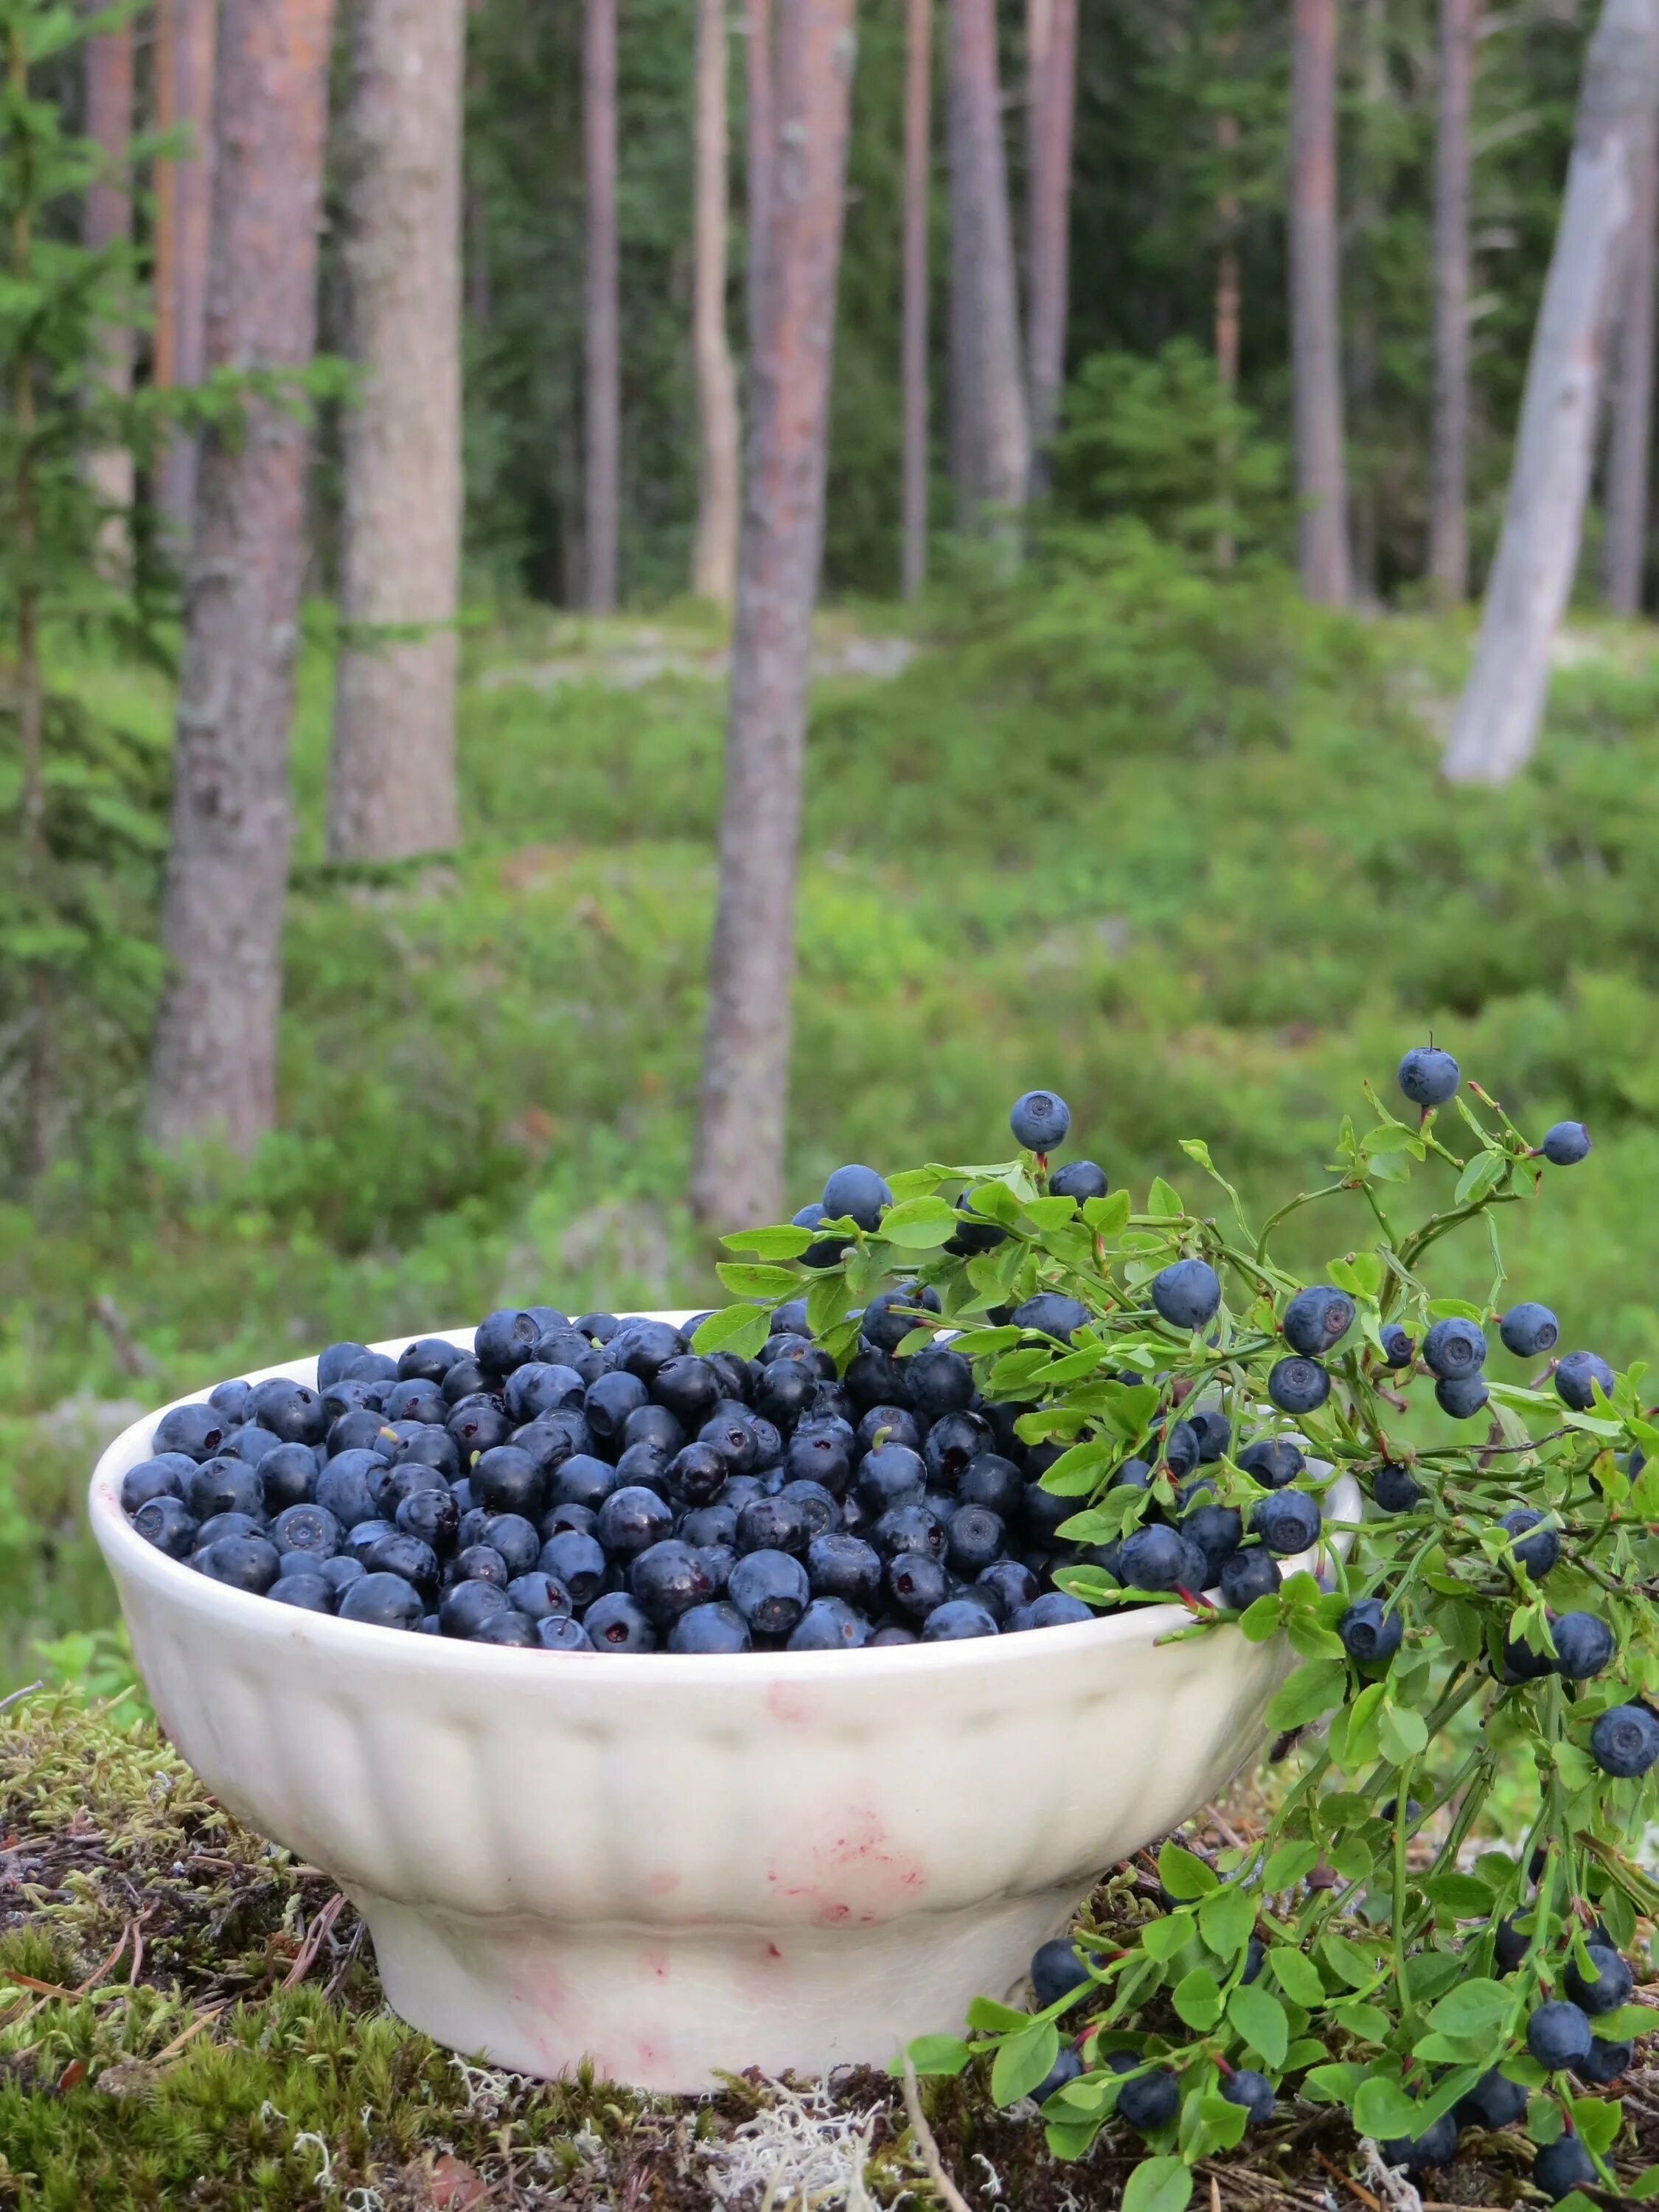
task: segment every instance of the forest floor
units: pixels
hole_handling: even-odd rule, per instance
[[[363,1927],[327,1879],[230,1820],[148,1725],[64,1692],[21,1698],[0,1720],[0,2205],[7,2212],[689,2212],[700,2206],[743,2212],[884,2212],[902,2202],[942,2204],[897,2084],[866,2068],[820,2082],[734,2075],[706,2100],[645,2098],[591,2076],[539,2083],[448,2053],[385,2009]],[[1330,2108],[1287,2101],[1279,2123],[1197,2173],[1196,2212],[1494,2212],[1531,2203],[1530,2148],[1518,2135],[1465,2135],[1457,2160],[1412,2192]],[[1053,2160],[1031,2105],[997,2112],[975,2072],[921,2085],[921,2109],[939,2160],[971,2212],[1109,2212],[1138,2155],[1132,2136],[1111,2130],[1075,2164]],[[1614,2164],[1632,2172],[1659,2154],[1659,2064],[1638,2065],[1622,2090],[1627,2124]]]

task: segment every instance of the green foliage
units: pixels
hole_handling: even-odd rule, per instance
[[[935,1164],[904,1171],[901,1197],[872,1232],[836,1224],[835,1261],[720,1268],[723,1282],[750,1301],[716,1311],[698,1329],[697,1350],[764,1328],[768,1310],[803,1295],[823,1347],[843,1366],[860,1344],[857,1308],[905,1281],[935,1293],[937,1318],[914,1299],[917,1340],[941,1334],[969,1359],[985,1399],[1024,1406],[1016,1431],[1027,1443],[1065,1448],[1042,1480],[1083,1506],[1058,1533],[1093,1547],[1126,1542],[1155,1508],[1178,1516],[1180,1480],[1163,1455],[1180,1410],[1202,1406],[1224,1416],[1231,1441],[1206,1472],[1216,1504],[1237,1510],[1247,1530],[1267,1492],[1243,1468],[1245,1443],[1288,1434],[1308,1455],[1297,1487],[1323,1498],[1327,1548],[1249,1610],[1253,1640],[1284,1632],[1293,1666],[1265,1713],[1276,1730],[1330,1722],[1258,1838],[1206,1859],[1167,1843],[1158,1861],[1166,1910],[1093,1959],[1091,1980],[1033,2017],[980,2019],[993,2100],[1014,2105],[1051,2071],[1063,2026],[1085,2069],[1044,2106],[1056,2155],[1081,2156],[1109,2117],[1121,2050],[1176,2075],[1183,2092],[1175,2163],[1161,2135],[1139,2172],[1139,2202],[1182,2203],[1175,2170],[1237,2141],[1238,2118],[1215,2093],[1222,2069],[1251,2064],[1279,2082],[1314,2079],[1367,2136],[1419,2135],[1496,2065],[1527,2066],[1527,2016],[1565,1982],[1597,1917],[1627,1947],[1659,1890],[1635,1861],[1659,1804],[1659,1778],[1610,1778],[1591,1748],[1601,1716],[1659,1692],[1659,1624],[1651,1596],[1659,1561],[1659,1431],[1646,1414],[1638,1362],[1580,1412],[1498,1355],[1479,1435],[1457,1437],[1421,1405],[1434,1380],[1421,1363],[1389,1364],[1382,1332],[1399,1322],[1419,1348],[1432,1322],[1455,1314],[1495,1330],[1506,1277],[1496,1234],[1499,1212],[1534,1200],[1545,1178],[1535,1148],[1480,1084],[1468,1085],[1477,1105],[1402,1121],[1367,1086],[1368,1113],[1343,1121],[1322,1184],[1282,1204],[1257,1231],[1201,1139],[1182,1145],[1206,1194],[1194,1205],[1160,1178],[1140,1204],[1049,1197],[1045,1162],[1029,1153],[999,1167]],[[1287,1308],[1304,1285],[1273,1252],[1273,1233],[1304,1207],[1354,1194],[1371,1215],[1364,1237],[1316,1272],[1350,1300],[1323,1369],[1327,1401],[1291,1419],[1273,1397]],[[1547,1634],[1547,1607],[1591,1611],[1613,1632],[1615,1657],[1589,1681],[1519,1675],[1504,1655]],[[1504,1767],[1536,1774],[1539,1802],[1517,1854],[1461,1859]],[[1431,1280],[1431,1255],[1447,1236],[1477,1224],[1489,1231],[1492,1281],[1480,1301],[1446,1297]],[[1216,1271],[1220,1310],[1191,1331],[1163,1317],[1160,1271],[1198,1257]],[[1376,1662],[1351,1657],[1337,1632],[1353,1604],[1376,1600],[1405,1631],[1399,1650]],[[1560,1559],[1536,1585],[1497,1524],[1519,1505],[1559,1531]],[[1382,1468],[1409,1468],[1422,1493],[1411,1511],[1362,1510],[1334,1486],[1346,1475],[1366,1498]],[[1574,2097],[1574,2124],[1609,2187],[1618,2102]],[[1101,1608],[1148,1601],[1106,1565],[1057,1569],[1059,1585]],[[1085,1317],[1061,1340],[1020,1316],[1037,1291],[1058,1292]],[[1231,1633],[1225,1606],[1182,1588],[1187,1637]],[[1496,1924],[1517,1914],[1530,1941],[1521,1970],[1498,1977]],[[1407,1188],[1420,1169],[1447,1186],[1406,1226]],[[1443,1808],[1449,1821],[1425,1869],[1407,1848]],[[1273,1943],[1273,1988],[1250,1971],[1250,1937]],[[1606,2035],[1640,2029],[1640,2008],[1602,2021]],[[1150,1489],[1118,1481],[1129,1461],[1153,1468]],[[988,1250],[956,1231],[990,1224],[1002,1232]],[[1452,1728],[1466,1711],[1480,1717],[1473,1748]]]

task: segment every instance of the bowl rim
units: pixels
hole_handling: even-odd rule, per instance
[[[985,1666],[1032,1666],[1116,1646],[1152,1647],[1192,1623],[1192,1617],[1180,1603],[1156,1604],[1022,1634],[829,1651],[711,1654],[586,1652],[560,1653],[470,1643],[465,1639],[421,1634],[274,1605],[264,1596],[217,1583],[162,1553],[137,1534],[119,1503],[119,1483],[130,1468],[143,1460],[161,1418],[177,1406],[204,1402],[221,1381],[283,1378],[317,1361],[309,1352],[191,1390],[145,1414],[112,1439],[99,1458],[87,1492],[90,1528],[120,1592],[129,1577],[166,1610],[191,1615],[198,1626],[293,1649],[296,1644],[378,1668],[395,1655],[399,1673],[472,1671],[497,1684],[539,1682],[556,1688],[567,1680],[557,1662],[580,1663],[583,1683],[621,1679],[641,1686],[760,1687],[780,1675],[805,1682],[850,1679],[866,1683],[887,1672],[943,1674]],[[470,1327],[416,1331],[367,1346],[395,1358],[407,1345],[429,1334],[471,1349],[476,1331]],[[1344,1523],[1358,1521],[1362,1498],[1352,1475],[1339,1474],[1325,1492]],[[621,1316],[681,1325],[700,1309],[646,1310]],[[1322,1544],[1280,1562],[1285,1573],[1313,1567]]]

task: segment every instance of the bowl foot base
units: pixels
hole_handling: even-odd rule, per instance
[[[599,2075],[641,2089],[695,2095],[713,2087],[715,2070],[817,2075],[851,2063],[884,2067],[910,2038],[926,2033],[961,2033],[967,2003],[976,1993],[1012,1998],[1036,1946],[1063,1928],[1079,1889],[1073,1885],[952,1911],[915,1914],[870,1928],[572,1926],[526,1918],[467,1919],[368,1895],[357,1899],[368,1922],[388,2002],[396,2013],[441,2043],[515,2072],[552,2078],[590,2057]]]

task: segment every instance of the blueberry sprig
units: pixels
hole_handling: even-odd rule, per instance
[[[874,1314],[899,1366],[914,1369],[943,1345],[970,1364],[977,1401],[1018,1407],[1012,1432],[1055,1510],[1052,1583],[1097,1610],[1180,1598],[1192,1633],[1286,1638],[1298,1662],[1269,1708],[1270,1724],[1304,1746],[1302,1770],[1261,1833],[1204,1853],[1166,1844],[1156,1873],[1114,1881],[1081,1933],[1038,1953],[1029,2013],[979,2000],[967,2040],[927,2038],[911,2053],[919,2072],[983,2067],[998,2102],[1036,2097],[1054,2153],[1076,2158],[1115,2122],[1146,2138],[1135,2188],[1160,2206],[1187,2203],[1193,2163],[1235,2144],[1288,2095],[1339,2104],[1412,2173],[1447,2162],[1463,2129],[1527,2125],[1539,2187],[1557,2199],[1583,2185],[1659,2194],[1659,2172],[1616,2183],[1608,2160],[1622,2122],[1613,2084],[1651,2015],[1632,2002],[1628,1953],[1659,1895],[1630,1851],[1654,1814],[1659,1745],[1659,1478],[1638,1367],[1620,1375],[1595,1351],[1563,1348],[1556,1315],[1533,1298],[1508,1304],[1496,1222],[1589,1149],[1580,1124],[1559,1124],[1536,1146],[1443,1049],[1422,1048],[1401,1062],[1401,1117],[1369,1092],[1370,1117],[1342,1123],[1328,1183],[1289,1200],[1257,1232],[1200,1141],[1183,1148],[1224,1199],[1212,1215],[1158,1179],[1138,1206],[1093,1165],[1056,1166],[1055,1116],[1015,1109],[1016,1159],[992,1165],[842,1170],[791,1225],[733,1237],[722,1276],[737,1301],[705,1322],[696,1343],[745,1351],[764,1340],[774,1302],[805,1293],[808,1326],[841,1367],[862,1358]],[[1362,1198],[1376,1234],[1304,1282],[1274,1256],[1274,1233],[1303,1208],[1344,1193]],[[1486,1234],[1492,1289],[1481,1304],[1436,1295],[1424,1267],[1443,1239]],[[1533,1771],[1537,1807],[1519,1855],[1478,1843],[1499,1778]],[[1366,1502],[1359,1522],[1339,1527],[1321,1514],[1337,1474],[1352,1476]],[[1450,1183],[1407,1221],[1412,1183],[1424,1173]],[[1284,1573],[1279,1561],[1311,1551],[1316,1570]]]

